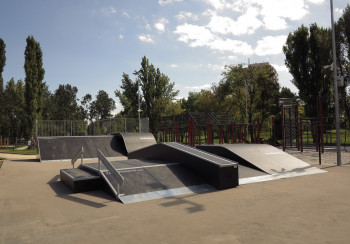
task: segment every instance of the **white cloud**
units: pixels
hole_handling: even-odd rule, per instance
[[[182,11],[181,11],[174,17],[176,17],[178,21],[184,21],[188,19],[194,20],[194,21],[198,20],[198,16],[190,12]]]
[[[130,16],[125,10],[124,12],[123,10],[122,15],[128,18],[130,18]]]
[[[278,72],[288,72],[288,69],[285,65],[271,64],[276,70]]]
[[[154,41],[150,35],[148,34],[142,34],[144,35],[139,35],[138,38],[140,41],[150,43],[154,43]]]
[[[202,26],[188,24],[186,23],[183,25],[177,26],[175,33],[180,35],[179,40],[183,42],[188,43],[192,47],[204,46],[208,44],[209,42],[214,40],[214,37],[212,33],[206,28]]]
[[[343,9],[335,8],[334,11],[339,14],[343,14]]]
[[[214,71],[223,70],[224,66],[223,65],[213,64],[208,64],[208,68]]]
[[[173,68],[177,68],[179,66],[176,64],[171,64],[170,67]]]
[[[277,31],[278,30],[283,30],[287,28],[288,28],[288,26],[286,20],[280,17],[276,16],[266,16],[263,18],[264,24],[266,29],[271,30]]]
[[[154,26],[158,31],[163,32],[165,31],[165,25],[170,22],[165,18],[162,18],[160,19],[156,22]]]
[[[124,35],[120,34],[119,37],[119,39],[124,39]]]
[[[148,30],[151,30],[152,28],[150,24],[146,24],[145,28]]]
[[[177,26],[175,33],[180,35],[179,40],[189,44],[190,47],[197,47],[206,46],[214,50],[223,51],[231,51],[238,54],[249,55],[253,54],[253,50],[251,46],[247,43],[239,40],[226,39],[224,40],[219,37],[212,34],[209,29],[202,26],[187,24]]]
[[[207,44],[212,49],[222,51],[232,51],[233,53],[245,55],[250,55],[254,53],[253,48],[248,43],[238,40],[234,40],[228,39],[224,40],[217,38],[217,39]]]
[[[185,86],[185,88],[191,91],[196,90],[200,91],[201,90],[209,89],[211,86],[210,84],[203,84],[205,85],[197,86]]]
[[[171,4],[175,2],[181,2],[184,0],[159,0],[158,3],[163,6],[164,5]]]
[[[227,4],[225,0],[206,0],[207,3],[212,6],[217,10],[221,10],[225,8],[226,5],[227,7]]]
[[[265,18],[281,18],[293,20],[300,20],[306,15],[309,13],[307,5],[305,5],[305,1],[303,0],[251,0],[252,3],[254,3],[259,6],[260,10],[260,14]]]
[[[325,0],[306,0],[309,2],[313,4],[321,4],[325,2]]]
[[[251,8],[244,14],[238,17],[236,21],[235,21],[228,17],[220,16],[215,12],[212,13],[212,16],[208,26],[214,33],[224,34],[228,34],[230,33],[234,35],[253,34],[261,25],[262,27],[262,22],[257,18],[258,12],[256,8]]]
[[[107,15],[115,14],[117,12],[115,8],[113,7],[107,7],[109,8],[105,8],[101,9],[101,11],[103,14],[104,15],[109,16]]]
[[[287,36],[285,35],[282,35],[278,36],[267,36],[257,42],[257,45],[255,49],[255,53],[259,56],[270,55],[274,55],[282,53],[282,48],[285,43]]]

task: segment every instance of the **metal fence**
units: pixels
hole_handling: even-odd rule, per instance
[[[68,136],[107,135],[114,133],[125,132],[149,132],[149,118],[141,118],[140,121],[136,118],[112,118],[110,119],[100,120],[89,122],[81,120],[76,121],[68,120],[36,120],[36,137],[49,136]]]

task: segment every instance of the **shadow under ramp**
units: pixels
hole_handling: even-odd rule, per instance
[[[62,182],[58,181],[60,177],[59,175],[56,175],[47,183],[51,189],[55,192],[57,197],[74,202],[85,205],[91,207],[97,208],[101,208],[107,206],[106,204],[97,202],[79,197],[77,194],[72,194],[72,193]],[[106,199],[108,203],[114,200],[107,194],[101,191],[91,191],[89,192],[80,193],[80,194],[94,196],[92,197],[97,197]]]
[[[166,198],[186,194],[206,192],[216,190],[212,186],[208,185],[205,181],[190,171],[180,164],[175,162],[163,162],[158,160],[142,159],[131,159],[124,161],[112,161],[111,163],[113,166],[124,179],[124,184],[120,191],[118,198],[124,203],[129,203],[138,202],[162,198]],[[92,163],[81,166],[97,172],[98,168],[98,163]],[[106,170],[103,166],[102,171]]]

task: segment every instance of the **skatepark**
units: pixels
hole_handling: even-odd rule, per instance
[[[88,243],[94,242],[117,243],[348,243],[350,238],[347,232],[350,226],[349,195],[350,179],[350,156],[348,152],[342,151],[343,166],[336,167],[336,151],[326,149],[321,167],[318,163],[318,152],[306,150],[302,153],[296,150],[291,149],[286,152],[312,165],[327,171],[326,173],[241,185],[237,187],[208,193],[183,195],[130,204],[122,204],[112,195],[100,190],[80,193],[74,193],[60,181],[59,171],[63,168],[72,168],[71,161],[55,161],[41,164],[35,156],[9,155],[1,155],[5,160],[0,170],[1,207],[0,212],[1,243],[59,243],[63,242]],[[86,160],[86,162],[96,162],[96,160]]]
[[[229,144],[188,146],[181,143],[171,142],[157,143],[152,133],[118,133],[114,135],[95,137],[88,136],[78,137],[38,137],[38,144],[41,162],[63,161],[71,159],[73,167],[60,170],[60,180],[75,193],[97,190],[106,190],[114,195],[121,203],[131,203],[192,193],[212,192],[216,190],[234,188],[240,185],[265,181],[326,172],[284,152],[270,145],[258,144]],[[98,163],[84,163],[84,159],[97,159]],[[112,160],[119,156],[125,156],[128,160]],[[74,168],[74,165],[79,158],[81,162],[78,168]]]
[[[198,145],[194,148],[178,143],[157,143],[149,133],[120,133],[112,136],[98,137],[55,137],[39,138],[40,157],[20,155],[0,155],[5,158],[0,171],[1,208],[0,213],[1,243],[57,243],[65,242],[88,243],[101,241],[108,243],[157,243],[348,243],[350,238],[346,231],[350,226],[349,195],[350,179],[350,153],[343,151],[344,166],[336,167],[336,152],[331,149],[325,149],[322,166],[318,164],[318,151],[301,151],[291,148],[285,152],[269,145],[245,144]]]

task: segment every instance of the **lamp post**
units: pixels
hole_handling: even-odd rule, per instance
[[[140,108],[140,96],[139,83],[139,79],[137,85],[138,83],[138,111],[137,109],[138,115],[139,129],[139,133],[141,133],[141,124],[140,115],[142,111]]]
[[[336,128],[336,136],[337,156],[337,166],[341,166],[341,155],[340,130],[339,109],[338,93],[337,74],[336,54],[335,39],[334,19],[333,12],[333,0],[330,0],[331,16],[332,37],[332,45],[333,61],[333,65],[334,85],[334,96],[335,108]]]

